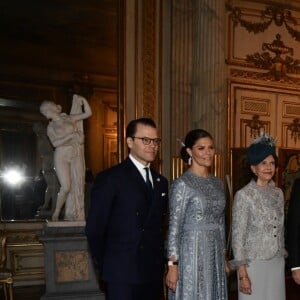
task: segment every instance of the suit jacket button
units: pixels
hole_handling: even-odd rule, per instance
[[[139,211],[136,211],[136,216],[139,216]]]

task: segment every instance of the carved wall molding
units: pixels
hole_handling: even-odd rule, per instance
[[[250,129],[250,137],[257,138],[255,137],[259,136],[260,131],[265,131],[263,122],[259,120],[259,115],[255,114],[254,113],[251,120],[247,120],[247,125]]]
[[[280,4],[280,3],[268,6],[266,6],[265,10],[262,10],[261,13],[262,22],[253,22],[243,19],[243,15],[242,11],[240,7],[235,7],[228,3],[226,5],[226,9],[231,12],[229,17],[232,19],[234,26],[240,25],[240,26],[245,28],[249,33],[253,32],[255,34],[263,32],[268,29],[270,25],[274,22],[275,26],[285,26],[288,32],[295,40],[300,41],[300,31],[297,30],[290,25],[289,24],[297,25],[297,21],[295,17],[292,16],[292,12],[290,10],[291,6],[287,4]]]
[[[37,244],[41,244],[39,241],[38,234],[42,233],[40,232],[19,230],[20,231],[11,231],[9,232],[8,243],[10,245],[15,245],[22,244],[26,245]]]
[[[246,68],[252,68],[269,69],[282,59],[282,61],[287,69],[286,73],[295,74],[299,74],[299,68],[298,57],[300,57],[299,44],[300,40],[295,38],[296,32],[300,33],[300,9],[293,6],[288,7],[281,4],[275,4],[271,6],[267,6],[266,0],[261,3],[242,3],[242,0],[237,8],[227,3],[228,46],[226,63],[229,65],[234,65]],[[281,52],[281,57],[277,57],[275,52],[275,56],[270,52],[272,47],[276,47],[286,52]],[[268,21],[272,21],[270,25],[263,30],[256,30],[257,24],[261,24]],[[252,56],[252,61],[246,59],[247,56]],[[276,35],[280,37],[272,42]],[[264,52],[259,52],[262,46]],[[239,20],[245,21],[245,24],[240,22]],[[289,32],[293,32],[292,36]],[[251,39],[251,43],[247,42]]]
[[[157,10],[156,5],[156,0],[143,0],[142,33],[142,61],[143,77],[142,81],[143,89],[142,87],[143,109],[143,116],[154,118],[155,116],[155,101],[157,90],[157,86],[158,78],[156,78],[156,63],[157,59],[156,50],[157,45],[156,42],[156,35],[158,29],[156,23],[156,14]]]
[[[258,81],[262,84],[265,85],[266,83],[270,85],[275,85],[273,86],[279,87],[278,84],[282,84],[281,87],[286,87],[286,85],[288,85],[292,87],[296,85],[300,85],[300,78],[294,77],[281,77],[280,80],[276,80],[273,74],[269,73],[270,72],[265,73],[254,71],[253,71],[234,68],[230,69],[230,74],[231,78],[236,78],[241,80],[241,81],[250,83],[254,81]]]
[[[266,77],[270,75],[274,77],[276,81],[279,81],[281,78],[288,77],[287,73],[298,74],[300,73],[300,60],[296,59],[295,61],[291,56],[286,55],[284,58],[280,55],[289,54],[293,55],[293,48],[286,46],[281,39],[280,34],[276,34],[276,39],[272,43],[268,43],[264,42],[262,45],[262,50],[267,50],[275,54],[272,57],[268,52],[249,54],[247,55],[246,60],[251,63],[256,67],[270,70],[269,72],[265,73]]]
[[[295,141],[294,136],[291,135],[291,124],[295,124],[294,120],[300,118],[300,106],[299,102],[300,96],[300,89],[296,87],[281,87],[277,85],[263,84],[251,84],[250,82],[244,83],[240,81],[235,81],[230,83],[229,106],[230,114],[229,118],[230,126],[233,129],[230,133],[230,146],[236,148],[247,147],[253,139],[253,132],[251,132],[251,126],[256,128],[263,127],[264,131],[277,138],[277,146],[283,148],[300,148],[300,140]],[[253,126],[253,115],[257,115],[259,119],[259,126]]]
[[[300,118],[296,118],[294,119],[293,119],[292,123],[291,123],[287,126],[287,130],[290,132],[290,136],[292,140],[293,138],[295,145],[297,142],[297,140],[300,140]]]

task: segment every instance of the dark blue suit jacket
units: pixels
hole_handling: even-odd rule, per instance
[[[92,255],[99,267],[102,277],[105,281],[117,283],[141,283],[162,280],[164,266],[163,225],[167,210],[168,202],[168,184],[167,179],[151,169],[154,187],[153,194],[149,191],[143,178],[131,160],[128,158],[118,165],[102,172],[96,177],[92,191],[90,211],[86,222],[86,233]]]
[[[287,218],[287,241],[288,261],[290,268],[296,267],[300,267],[300,178],[295,180],[292,188],[291,197],[289,201],[288,215]]]

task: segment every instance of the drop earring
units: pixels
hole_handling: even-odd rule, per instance
[[[192,163],[192,157],[191,155],[188,159],[188,165],[191,165]]]

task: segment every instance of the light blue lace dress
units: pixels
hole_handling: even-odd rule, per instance
[[[213,176],[206,178],[197,176],[188,170],[179,178],[172,183],[170,191],[170,220],[168,238],[168,257],[175,257],[179,262],[179,280],[177,284],[176,293],[168,290],[169,300],[223,300],[227,299],[227,287],[224,263],[225,235],[225,217],[224,213],[225,205],[225,196],[222,182],[217,178]]]

